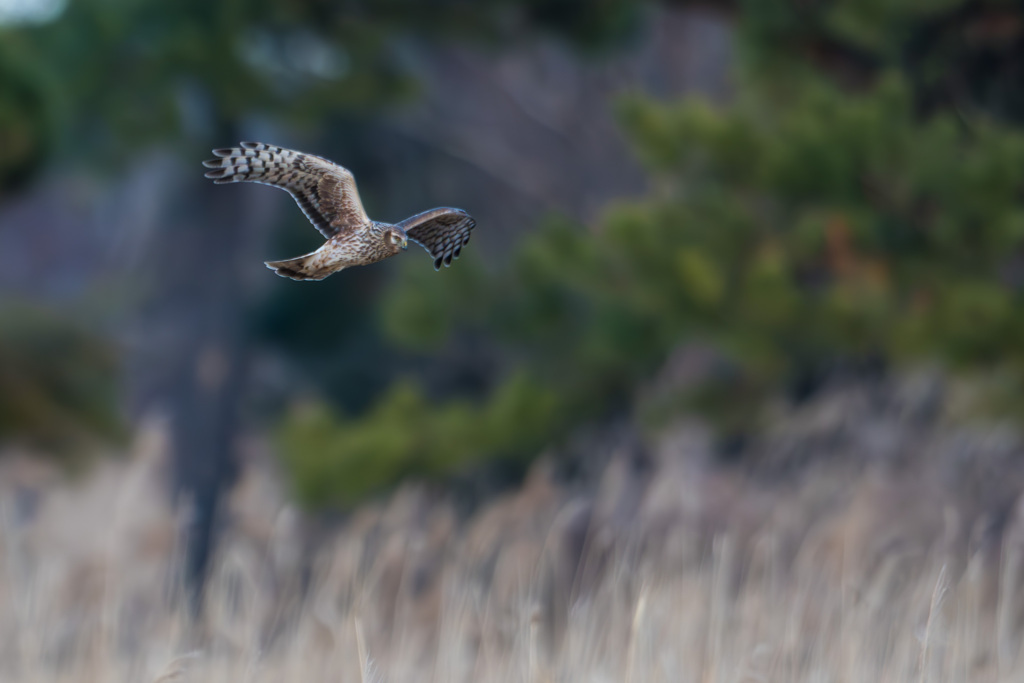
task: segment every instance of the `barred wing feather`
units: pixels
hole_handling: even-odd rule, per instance
[[[320,157],[262,143],[242,142],[239,147],[212,150],[217,158],[203,162],[204,167],[212,169],[204,174],[218,184],[237,182],[254,182],[281,188],[290,193],[311,223],[328,239],[343,231],[360,229],[371,223],[362,205],[352,173],[345,168]]]
[[[439,270],[442,264],[447,268],[453,260],[458,258],[462,248],[468,243],[472,231],[476,224],[474,219],[462,209],[443,207],[426,211],[401,221],[398,226],[404,229],[409,239],[424,247],[434,260],[434,270]]]

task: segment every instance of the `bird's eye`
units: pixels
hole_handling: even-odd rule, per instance
[[[392,232],[390,233],[389,234],[389,239],[392,244],[396,244],[400,241],[396,233]]]

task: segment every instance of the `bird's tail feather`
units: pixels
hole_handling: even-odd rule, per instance
[[[321,258],[320,250],[302,256],[286,260],[265,262],[266,266],[280,276],[299,281],[304,280],[321,280],[341,269],[335,264],[325,263],[326,259]]]

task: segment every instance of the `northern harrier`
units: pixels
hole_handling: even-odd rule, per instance
[[[266,262],[267,266],[279,275],[296,280],[320,280],[347,267],[375,263],[407,249],[407,241],[413,241],[426,249],[434,260],[435,270],[449,266],[468,242],[476,221],[463,210],[454,208],[435,208],[410,217],[394,225],[370,220],[360,201],[354,177],[350,171],[323,158],[261,143],[241,142],[240,147],[212,150],[217,159],[204,161],[203,166],[212,169],[204,174],[216,183],[253,182],[279,187],[290,193],[308,219],[327,239],[324,245],[312,253],[289,260]]]

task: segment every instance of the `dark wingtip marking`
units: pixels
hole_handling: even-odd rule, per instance
[[[433,265],[435,270],[435,271],[439,271],[441,266],[442,261],[442,257],[437,257],[434,261]]]
[[[453,253],[453,258],[457,259],[459,257],[461,250],[461,246],[455,249]]]
[[[254,150],[262,148],[262,143],[247,141],[240,142],[240,146],[244,149]]]
[[[308,279],[307,277],[300,272],[280,263],[282,262],[264,262],[266,267],[271,270],[276,274],[282,277],[297,281]]]
[[[218,158],[219,159],[204,160],[202,163],[204,167],[209,168],[222,168],[223,160]]]
[[[225,157],[229,157],[236,153],[237,148],[220,148],[218,149],[213,149],[212,152],[215,156],[221,158]]]
[[[444,258],[444,263],[446,267],[450,266],[452,261],[453,255],[452,253],[448,253]]]

